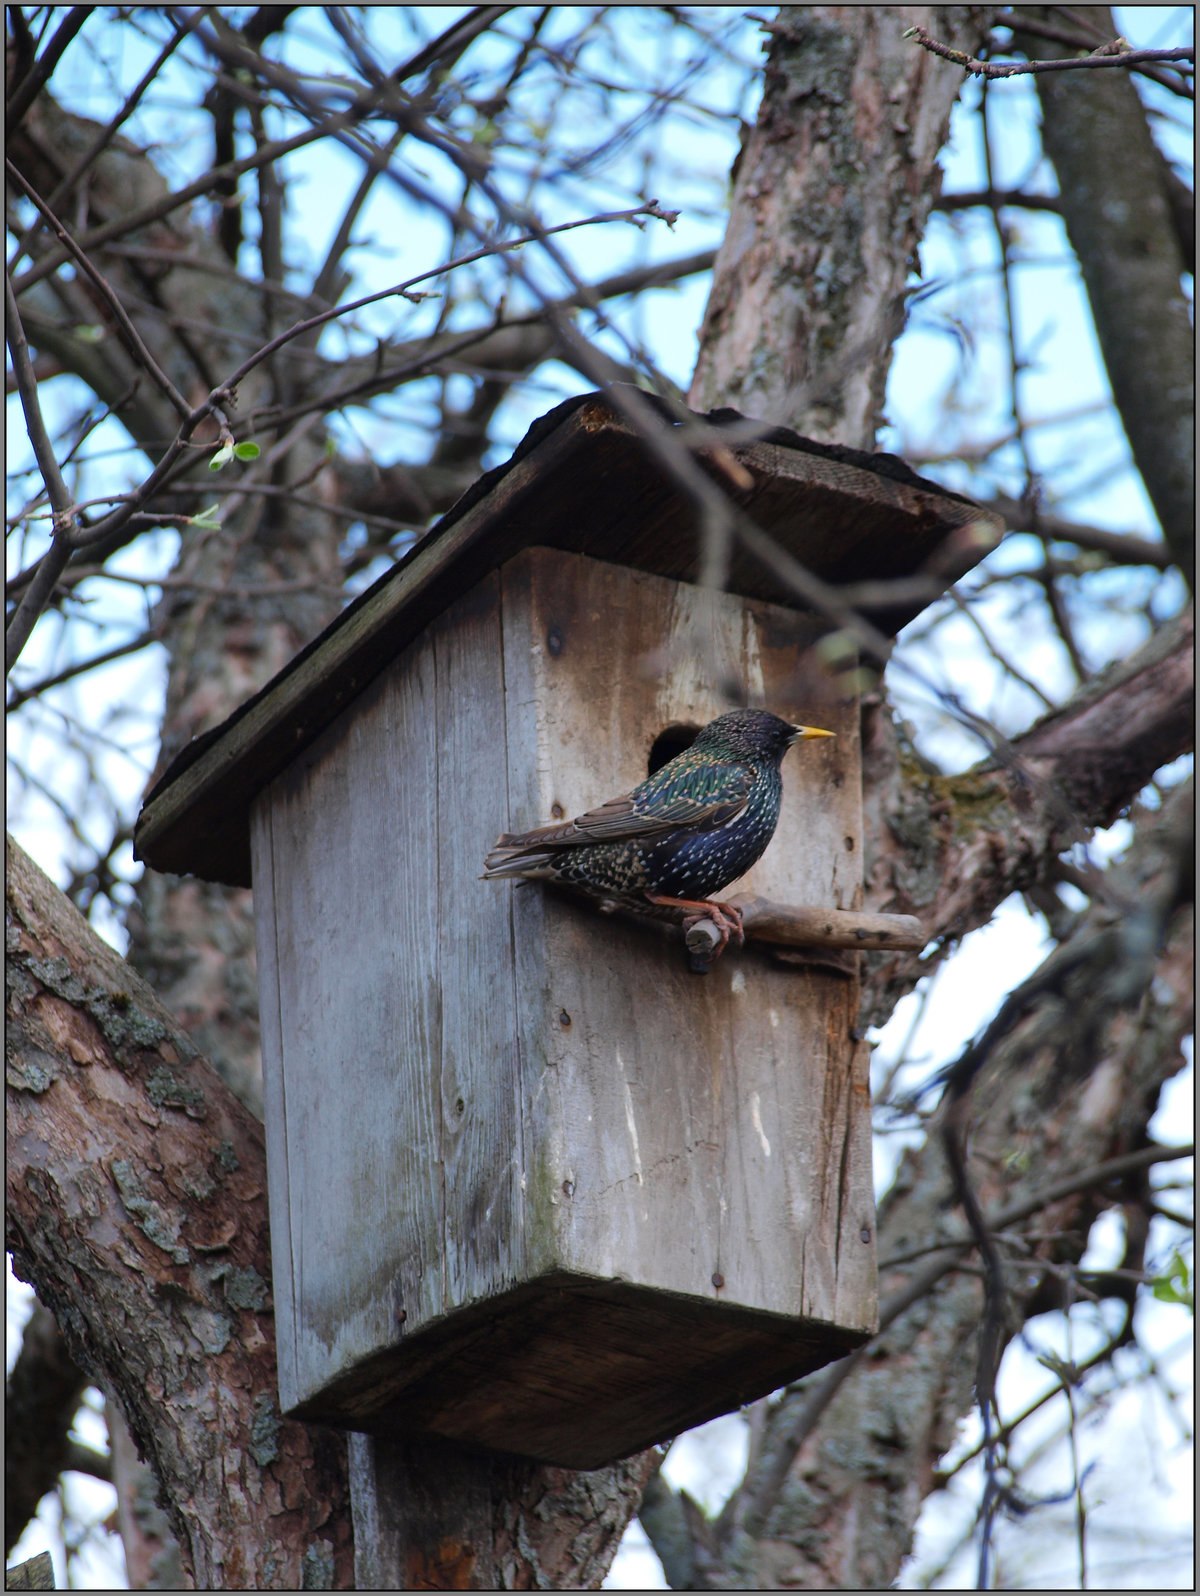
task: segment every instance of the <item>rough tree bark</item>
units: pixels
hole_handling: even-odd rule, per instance
[[[1192,587],[1194,583],[1194,342],[1188,300],[1181,284],[1186,265],[1162,178],[1163,164],[1132,77],[1120,72],[1042,73],[1034,77],[1043,113],[1042,140],[1058,178],[1061,209],[1069,239],[1079,259],[1110,384],[1138,468],[1174,558]],[[1017,7],[1015,43],[1030,55],[1053,59],[1071,53],[1066,46],[1020,33],[1020,16],[1046,20],[1044,7]],[[1088,7],[1088,22],[1110,39],[1119,33],[1109,7]]]
[[[902,37],[909,26],[934,27],[949,44],[976,54],[994,14],[989,8],[961,6],[784,6],[767,28],[771,36],[760,111],[737,162],[729,225],[717,259],[689,401],[699,411],[724,405],[820,439],[871,449],[879,426],[893,343],[904,324],[904,288],[941,181],[937,163],[960,80]]]

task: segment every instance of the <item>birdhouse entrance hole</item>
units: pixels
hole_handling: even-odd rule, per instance
[[[673,723],[662,730],[655,739],[649,754],[647,775],[653,775],[673,758],[684,751],[692,745],[700,729],[698,725],[683,723]]]

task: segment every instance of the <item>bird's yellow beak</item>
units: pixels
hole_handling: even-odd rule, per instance
[[[837,734],[819,728],[803,726],[797,726],[794,730],[791,742],[816,738],[835,737]]]

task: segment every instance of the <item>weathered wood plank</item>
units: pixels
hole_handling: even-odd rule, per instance
[[[440,1053],[442,1017],[438,970],[436,836],[437,749],[434,643],[423,638],[274,783],[263,801],[271,808],[273,887],[263,906],[256,891],[256,912],[273,916],[280,1056],[274,1056],[274,1036],[265,1035],[264,1069],[275,1158],[279,1115],[285,1116],[286,1192],[272,1187],[272,1235],[289,1238],[275,1269],[290,1255],[290,1289],[294,1299],[294,1385],[280,1393],[287,1407],[307,1395],[329,1372],[399,1338],[410,1318],[418,1323],[442,1312],[441,1236],[445,1220],[442,1174],[442,1112],[437,1075],[426,1062]]]
[[[257,968],[269,1211],[271,1222],[272,1293],[276,1324],[278,1375],[281,1405],[285,1410],[297,1400],[300,1388],[296,1357],[298,1330],[295,1291],[285,1080],[286,1043],[281,1012],[281,976],[278,947],[279,910],[275,898],[274,822],[276,806],[261,797],[253,807],[251,818],[251,846],[256,885],[254,899]]]
[[[43,1552],[19,1564],[14,1565],[6,1570],[5,1581],[5,1590],[55,1590],[53,1563],[50,1552]]]
[[[508,950],[510,912],[503,896],[480,891],[479,862],[494,840],[494,808],[503,790],[505,701],[502,671],[499,579],[494,573],[456,603],[430,630],[435,656],[437,743],[436,785],[427,819],[431,850],[436,851],[438,929],[436,978],[442,997],[440,1076],[443,1180],[446,1194],[443,1254],[445,1309],[481,1300],[524,1277],[524,1248],[520,1222],[522,1157],[515,1005]]]

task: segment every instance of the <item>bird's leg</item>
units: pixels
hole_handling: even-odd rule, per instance
[[[646,891],[645,896],[653,905],[683,910],[683,926],[685,933],[701,920],[710,920],[720,934],[720,942],[711,956],[715,960],[723,952],[732,936],[738,946],[744,945],[743,917],[741,908],[735,905],[707,900],[691,900],[660,895]]]

